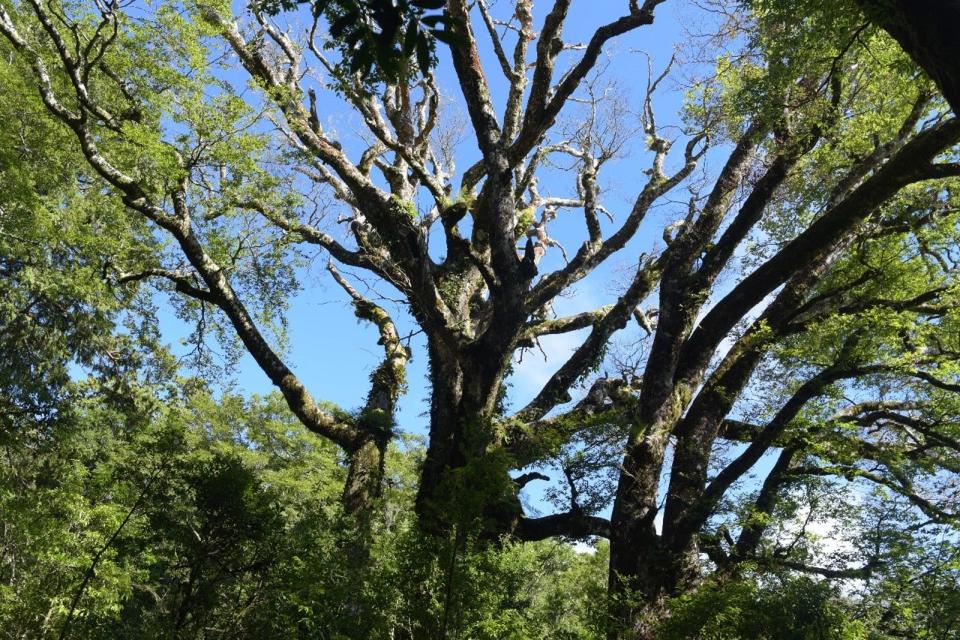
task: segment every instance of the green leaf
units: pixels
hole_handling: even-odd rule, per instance
[[[359,10],[354,10],[347,13],[336,20],[330,25],[329,33],[332,38],[340,38],[347,29],[352,26],[356,27],[354,24],[360,15]]]

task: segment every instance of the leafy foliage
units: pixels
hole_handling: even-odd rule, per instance
[[[796,578],[769,584],[740,583],[704,586],[693,596],[679,599],[674,605],[672,616],[663,625],[661,637],[667,640],[735,640],[743,638],[755,638],[760,640],[865,640],[868,636],[862,623],[850,620],[849,613],[836,592],[828,584],[804,578]]]
[[[329,23],[330,47],[338,49],[343,61],[343,71],[350,76],[357,74],[369,85],[375,85],[381,81],[394,82],[413,77],[417,71],[426,77],[436,64],[436,42],[449,43],[456,38],[455,24],[443,9],[446,0],[266,0],[256,5],[268,14],[294,9],[299,4],[308,4],[315,21],[324,16]]]

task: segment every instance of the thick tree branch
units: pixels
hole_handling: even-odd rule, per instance
[[[755,554],[771,516],[779,499],[779,495],[787,474],[797,455],[797,448],[787,448],[782,450],[771,470],[765,479],[755,500],[747,522],[743,527],[731,553],[731,561],[736,562]]]
[[[610,538],[610,521],[600,517],[586,514],[580,511],[571,511],[564,513],[550,515],[538,518],[532,518],[520,517],[513,532],[514,536],[523,541],[537,541],[555,537],[562,537],[572,539],[582,539],[592,537]]]
[[[649,258],[639,264],[630,287],[600,321],[595,323],[591,332],[584,342],[550,379],[536,397],[525,407],[516,414],[517,419],[527,422],[539,419],[558,404],[569,401],[569,388],[592,367],[597,364],[610,337],[616,330],[624,328],[630,319],[635,309],[652,290],[662,267],[660,260]]]
[[[895,38],[903,48],[937,83],[956,114],[960,115],[960,57],[960,43],[955,36],[953,27],[960,22],[960,0],[856,0],[867,15]]]
[[[480,150],[486,156],[498,152],[501,133],[500,125],[493,107],[489,91],[489,86],[484,72],[470,20],[468,3],[463,0],[449,0],[448,10],[455,23],[459,41],[450,47],[456,72]]]
[[[560,318],[539,320],[530,324],[521,335],[521,340],[534,338],[539,336],[560,334],[575,331],[593,326],[610,312],[613,305],[608,305],[598,309]]]
[[[688,376],[705,367],[719,343],[734,325],[767,295],[810,262],[831,251],[840,240],[904,186],[933,178],[930,162],[939,154],[960,140],[960,119],[954,118],[920,133],[848,196],[831,208],[773,257],[756,269],[715,305],[699,324],[684,347],[681,357],[685,367],[677,372],[678,377]]]

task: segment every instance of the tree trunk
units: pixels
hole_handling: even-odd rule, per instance
[[[955,113],[960,114],[960,38],[957,33],[960,28],[960,0],[857,0],[868,16],[891,35],[914,60],[938,85]]]
[[[657,627],[667,613],[666,606],[667,599],[688,590],[696,584],[697,548],[693,543],[687,549],[679,550],[669,548],[652,529],[644,526],[633,530],[624,535],[613,528],[608,589],[610,600],[611,624],[607,636],[609,640],[655,640]]]
[[[363,443],[354,451],[348,454],[348,471],[342,496],[342,502],[346,514],[355,518],[369,521],[371,511],[377,498],[381,495],[384,470],[386,447],[386,442],[380,442],[371,438]]]
[[[610,559],[608,578],[612,625],[608,637],[612,640],[647,637],[641,633],[649,626],[648,615],[655,612],[666,588],[666,576],[662,566],[663,556],[654,522],[657,514],[657,494],[667,441],[666,433],[660,430],[663,435],[648,433],[630,448],[624,460],[611,520]]]
[[[424,533],[441,535],[446,528],[440,525],[444,517],[445,506],[440,501],[441,488],[447,469],[460,467],[464,463],[457,436],[461,418],[459,409],[463,393],[463,375],[455,355],[438,340],[431,340],[428,346],[431,376],[430,423],[429,440],[416,498],[416,508],[419,524]]]
[[[419,484],[416,505],[421,528],[425,534],[446,536],[455,524],[459,528],[474,529],[477,534],[502,533],[509,529],[506,521],[515,515],[508,507],[516,492],[508,473],[509,465],[505,458],[500,465],[494,458],[496,448],[495,417],[498,393],[507,356],[479,358],[455,354],[442,345],[430,343],[432,388],[429,443]]]
[[[345,518],[342,528],[343,535],[339,541],[344,560],[347,598],[344,604],[344,611],[356,633],[353,637],[364,637],[367,632],[367,622],[372,618],[367,609],[369,605],[362,596],[367,590],[366,586],[371,566],[371,545],[374,533],[373,528],[376,519],[378,500],[381,496],[385,464],[386,441],[370,439],[348,454],[348,471],[341,499]]]
[[[610,601],[611,627],[608,633],[609,640],[653,640],[654,626],[663,614],[665,599],[684,589],[696,579],[696,550],[693,542],[684,549],[671,549],[656,531],[660,483],[669,437],[687,402],[686,394],[674,388],[665,393],[665,398],[657,405],[652,403],[641,406],[632,438],[622,465],[611,521],[610,558],[608,577],[608,590]]]

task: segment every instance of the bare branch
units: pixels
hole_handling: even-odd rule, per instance
[[[553,319],[544,319],[531,324],[521,336],[521,340],[548,335],[560,334],[575,331],[593,326],[599,321],[606,317],[612,309],[614,305],[608,305],[595,310],[584,312],[571,316]]]
[[[569,0],[556,0],[553,9],[546,19],[537,48],[538,56],[523,122],[520,131],[509,149],[509,158],[514,165],[524,158],[553,124],[557,116],[572,94],[596,63],[605,43],[613,38],[645,25],[653,24],[654,9],[665,0],[646,0],[642,7],[598,29],[591,38],[580,59],[564,76],[555,89],[549,91],[556,57],[563,45],[559,35],[569,4]]]
[[[117,273],[116,284],[123,284],[135,282],[153,277],[159,277],[174,283],[176,291],[198,300],[212,304],[218,304],[217,298],[209,291],[196,286],[195,275],[182,272],[156,268],[157,269],[148,269],[133,273],[123,272]]]
[[[569,390],[572,384],[597,363],[610,336],[617,330],[624,328],[632,315],[634,310],[650,292],[654,286],[662,268],[661,261],[649,257],[639,264],[631,285],[601,320],[594,323],[592,331],[585,341],[551,378],[536,397],[515,415],[517,419],[528,422],[540,418],[558,404],[569,401]]]

